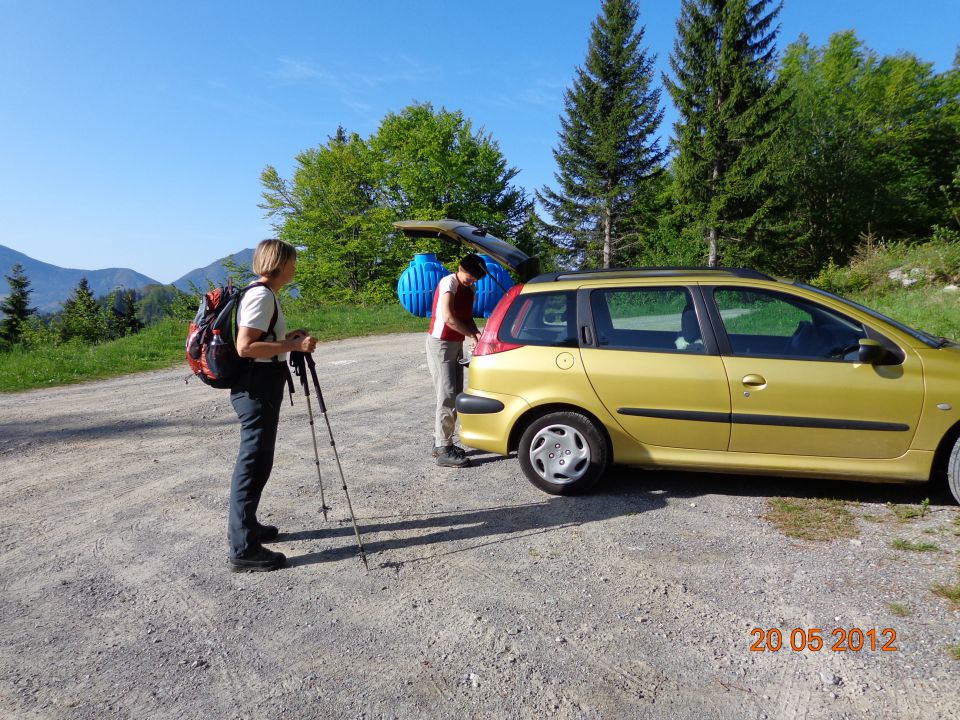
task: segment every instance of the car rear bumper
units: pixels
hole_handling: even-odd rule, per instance
[[[530,406],[522,397],[472,390],[456,396],[456,406],[461,426],[460,441],[465,445],[489,452],[506,455],[510,452],[508,446],[510,431],[514,423]]]

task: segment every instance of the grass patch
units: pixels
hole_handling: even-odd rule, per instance
[[[15,392],[30,389],[63,385],[182,365],[185,377],[189,372],[184,356],[184,345],[187,332],[187,323],[175,320],[166,320],[151,326],[137,334],[92,346],[76,343],[48,346],[28,351],[18,348],[0,356],[0,392]],[[411,316],[398,303],[365,307],[334,306],[308,310],[295,309],[286,317],[289,329],[305,327],[321,341],[380,334],[426,331],[429,320]]]
[[[911,614],[909,608],[904,604],[896,602],[891,602],[887,604],[888,609],[895,615],[902,617],[906,617]]]
[[[898,550],[917,552],[933,552],[939,550],[938,546],[932,543],[926,542],[912,542],[902,538],[895,538],[890,542],[890,546]]]
[[[947,652],[952,658],[956,660],[960,660],[960,645],[955,645],[953,646],[947,646]]]
[[[872,294],[857,294],[848,297],[858,302],[914,328],[922,330],[937,336],[943,336],[956,340],[960,339],[960,293],[947,293],[937,288],[928,288],[923,289],[901,288],[892,290],[882,295]]]
[[[842,538],[854,538],[858,533],[854,516],[847,501],[815,498],[785,498],[779,497],[768,500],[769,511],[764,517],[787,536],[807,540],[827,541]]]
[[[927,515],[931,503],[929,498],[925,498],[919,506],[907,505],[896,505],[890,502],[886,503],[887,508],[899,521],[904,522],[914,519],[922,519]]]
[[[951,602],[955,608],[960,608],[960,583],[950,585],[937,583],[930,588],[934,594]]]

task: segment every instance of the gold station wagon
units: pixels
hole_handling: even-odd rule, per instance
[[[463,445],[505,455],[516,450],[521,467],[532,484],[551,494],[577,494],[593,486],[611,463],[647,467],[893,482],[923,482],[945,478],[954,498],[960,503],[960,344],[916,330],[860,305],[803,283],[778,280],[751,269],[643,268],[542,274],[509,289],[490,316],[470,362],[468,388],[457,399]],[[435,231],[492,254],[501,242],[457,221],[441,221]],[[497,259],[519,266],[502,254]]]

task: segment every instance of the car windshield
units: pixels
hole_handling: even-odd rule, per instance
[[[870,308],[817,287],[799,282],[794,285],[842,302],[868,314],[872,317],[890,325],[931,347],[936,348],[942,347],[947,344],[954,344],[949,339],[932,335],[923,331],[912,328]]]

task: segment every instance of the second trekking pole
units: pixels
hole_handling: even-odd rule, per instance
[[[370,570],[353,509],[332,431],[321,389],[319,383],[312,354],[300,352],[290,352],[290,365],[294,367],[296,374],[301,377],[301,381],[307,401],[319,479],[320,475],[315,430],[309,398],[310,394],[306,372],[308,366],[312,378],[320,410],[324,418],[328,431],[329,438],[336,462],[357,542],[361,559],[366,569]],[[323,491],[321,482],[321,500],[323,503]],[[324,504],[324,515],[326,520],[326,508]]]

